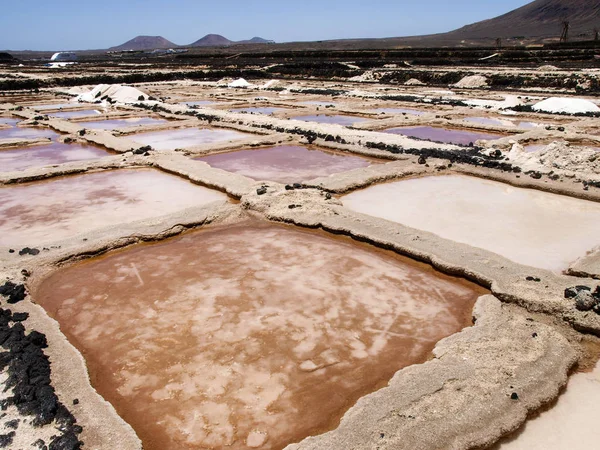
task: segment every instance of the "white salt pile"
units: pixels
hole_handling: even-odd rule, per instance
[[[419,80],[415,78],[412,78],[410,79],[404,83],[404,85],[409,86],[422,86],[426,84],[424,83]]]
[[[90,91],[77,96],[76,99],[81,102],[99,103],[108,98],[117,103],[136,103],[136,102],[148,100],[148,95],[137,89],[129,86],[115,85],[100,84]]]
[[[457,83],[451,86],[458,88],[476,88],[487,87],[488,85],[487,81],[488,81],[486,77],[481,75],[473,75],[471,76],[467,76],[463,78]]]
[[[251,86],[251,84],[249,82],[242,78],[240,78],[228,84],[228,87],[231,88],[247,88]]]
[[[532,106],[532,110],[551,113],[562,113],[573,114],[595,112],[600,112],[600,108],[595,104],[587,100],[575,98],[565,98],[553,97],[542,101]]]

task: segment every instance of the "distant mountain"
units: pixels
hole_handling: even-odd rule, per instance
[[[236,44],[270,44],[274,43],[274,41],[261,38],[262,37],[255,37],[249,40],[247,40],[237,41]]]
[[[133,39],[123,44],[109,49],[111,51],[125,51],[129,50],[138,51],[158,49],[165,49],[177,47],[177,45],[171,42],[160,36],[138,36]]]
[[[529,37],[560,37],[564,21],[568,21],[570,25],[569,35],[574,38],[593,38],[594,29],[600,27],[600,1],[596,0],[537,0],[498,17],[471,24],[449,33],[444,34],[450,38],[472,39],[493,38]]]
[[[220,47],[232,45],[234,42],[220,35],[214,34],[209,34],[189,45],[189,47]]]

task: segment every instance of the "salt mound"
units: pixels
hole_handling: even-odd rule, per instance
[[[559,68],[555,66],[551,65],[544,65],[537,68],[538,71],[555,71],[559,70]]]
[[[239,78],[239,79],[232,82],[228,84],[228,87],[231,88],[247,88],[251,86],[251,84],[244,79],[243,78]]]
[[[573,98],[567,98],[551,97],[532,106],[532,110],[553,113],[563,113],[572,114],[596,112],[600,112],[600,108],[595,104],[588,100]]]
[[[473,75],[471,76],[467,76],[462,79],[457,83],[451,86],[458,88],[475,88],[486,87],[488,86],[487,81],[488,81],[485,76],[477,75]]]
[[[148,100],[148,95],[137,89],[129,86],[115,85],[100,84],[90,91],[79,95],[75,98],[80,102],[100,103],[107,97],[118,103],[136,103],[136,102]]]
[[[352,77],[348,79],[348,81],[357,82],[376,82],[380,80],[380,79],[384,74],[384,73],[369,71],[365,71],[364,73],[358,76]]]
[[[404,83],[404,85],[409,86],[423,86],[426,84],[415,78],[412,78],[410,79]]]
[[[515,144],[508,154],[509,160],[520,165],[525,170],[539,170],[543,169],[557,171],[575,172],[580,175],[584,175],[591,178],[596,178],[600,173],[600,158],[599,152],[591,148],[579,147],[571,147],[567,142],[553,142],[540,151],[534,152],[526,152],[521,145]]]
[[[271,80],[267,82],[260,88],[263,89],[268,89],[273,87],[279,84],[281,82],[278,80]]]

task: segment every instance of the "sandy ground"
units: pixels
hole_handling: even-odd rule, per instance
[[[599,119],[505,110],[522,94],[473,89],[448,91],[420,86],[393,87],[394,92],[416,96],[417,101],[388,101],[377,85],[346,83],[347,94],[334,98],[300,92],[304,89],[335,87],[333,83],[300,81],[281,92],[220,87],[213,83],[157,83],[135,86],[147,94],[168,100],[108,106],[101,111],[106,121],[152,117],[170,122],[138,124],[117,129],[86,130],[83,119],[39,118],[40,104],[51,112],[66,99],[41,94],[45,101],[20,96],[24,108],[18,111],[9,103],[0,104],[1,117],[22,122],[5,121],[0,132],[0,148],[38,149],[41,131],[55,140],[73,139],[74,144],[97,144],[117,154],[98,159],[67,162],[0,173],[0,193],[13,205],[3,235],[12,242],[0,243],[0,276],[26,284],[34,295],[12,308],[32,314],[25,323],[46,334],[50,346],[45,350],[52,363],[52,382],[60,399],[71,408],[83,430],[80,436],[88,448],[141,448],[135,429],[118,416],[113,406],[93,389],[84,355],[36,302],[37,288],[58,269],[77,270],[79,261],[149,241],[160,241],[198,227],[229,225],[253,218],[315,228],[351,237],[420,260],[447,274],[464,277],[490,290],[492,295],[481,297],[473,311],[476,324],[437,343],[430,361],[401,369],[381,388],[348,405],[340,423],[319,431],[329,431],[300,441],[289,448],[333,449],[364,448],[444,448],[463,449],[489,446],[523,425],[528,415],[556,399],[574,365],[593,358],[582,351],[580,332],[600,335],[600,315],[578,310],[573,300],[565,298],[565,289],[579,284],[595,290],[597,280],[563,275],[531,260],[516,260],[454,237],[435,234],[412,224],[392,222],[350,210],[334,194],[361,195],[356,189],[390,187],[384,182],[415,183],[434,175],[468,175],[504,183],[507,190],[534,189],[547,196],[553,213],[571,213],[553,194],[574,197],[593,210],[600,199],[595,183],[600,176],[593,156],[572,151],[575,146],[600,146]],[[308,145],[354,156],[380,159],[381,163],[336,173],[303,175],[306,189],[288,189],[277,181],[257,182],[247,175],[213,167],[195,158],[284,145]],[[406,127],[435,127],[503,135],[500,139],[475,142],[485,152],[520,170],[499,170],[476,163],[485,159],[447,159],[448,152],[470,152],[468,147],[413,139],[383,132],[389,128]],[[126,184],[120,199],[117,185],[107,188],[111,195],[92,196],[92,200],[106,197],[110,202],[92,207],[86,195],[103,187],[92,178],[105,179],[142,172],[154,174],[139,183]],[[597,243],[585,240],[574,256],[583,256],[569,269],[572,274],[587,276],[600,273],[597,253],[589,253]],[[294,117],[323,114],[366,118],[351,128],[338,124],[305,122]],[[268,444],[269,429],[245,428],[247,445],[258,448]],[[18,251],[34,236],[28,227],[38,227],[36,242],[41,251],[38,255],[19,256]],[[48,206],[42,220],[24,217],[22,207],[36,202]],[[186,430],[191,439],[204,439],[195,422],[170,421],[172,427]],[[535,441],[545,430],[528,425],[514,443]],[[257,107],[283,108],[268,115],[232,112],[228,110]],[[208,136],[172,140],[176,134],[202,131],[222,135],[218,142]],[[217,102],[192,109],[179,103],[208,96]],[[546,152],[525,152],[521,147],[539,142],[555,144]],[[47,187],[65,184],[56,200],[43,197]],[[544,99],[530,94],[520,102],[532,105]],[[472,106],[435,104],[439,101],[466,101]],[[571,415],[571,407],[560,404],[556,414]],[[39,431],[23,429],[25,442]],[[82,317],[82,341],[90,331]],[[39,189],[38,197],[22,193],[29,189]],[[146,142],[142,133],[161,133]],[[392,152],[388,149],[411,149],[412,154]],[[572,262],[571,256],[563,256],[560,264]],[[584,210],[577,224],[590,217]],[[142,144],[154,147],[134,153]],[[36,122],[42,129],[24,128]],[[90,107],[70,104],[74,110]],[[302,259],[312,261],[315,251]],[[505,214],[492,221],[503,223]],[[22,269],[33,276],[25,280]],[[151,201],[162,201],[153,210]],[[83,399],[73,406],[72,398]]]

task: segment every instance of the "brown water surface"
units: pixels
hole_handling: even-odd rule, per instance
[[[398,369],[425,360],[436,342],[468,325],[474,300],[484,291],[472,285],[437,273],[427,267],[371,247],[328,235],[268,224],[248,223],[231,227],[195,232],[157,244],[143,245],[59,270],[42,283],[33,297],[60,323],[61,329],[86,358],[94,386],[137,431],[147,450],[279,448],[334,427],[342,414],[363,395],[384,385]]]

